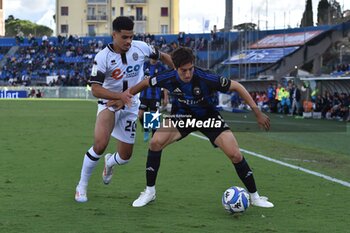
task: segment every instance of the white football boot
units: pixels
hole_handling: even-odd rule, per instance
[[[105,155],[104,165],[104,169],[102,175],[103,180],[104,184],[108,185],[111,181],[113,174],[113,167],[109,167],[107,164],[108,159],[112,156],[114,155],[109,153]]]
[[[251,205],[259,207],[267,208],[271,208],[274,207],[273,203],[269,202],[267,197],[263,196],[254,197],[254,195],[250,195],[250,201]]]
[[[155,200],[156,197],[155,192],[152,192],[146,189],[147,190],[142,191],[140,195],[132,204],[133,207],[142,207],[146,205],[150,202]]]
[[[79,186],[79,184],[76,188],[75,199],[77,202],[82,202],[80,203],[86,202],[88,201],[87,194],[87,187]]]

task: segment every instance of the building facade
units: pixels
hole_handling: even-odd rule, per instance
[[[134,19],[135,25],[134,29],[135,33],[166,34],[177,34],[179,31],[179,0],[73,0],[56,0],[56,35],[100,36],[112,35],[112,21],[119,16],[129,16]]]

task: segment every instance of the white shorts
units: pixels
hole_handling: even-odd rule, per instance
[[[115,113],[115,123],[114,128],[111,134],[111,136],[112,136],[120,141],[131,144],[135,144],[136,132],[136,127],[138,115],[138,106],[132,106],[131,108],[127,108],[116,111],[111,107],[108,107],[109,112],[110,111],[111,111]],[[106,109],[108,109],[106,105],[102,104],[98,104],[98,108],[97,115],[102,111]]]

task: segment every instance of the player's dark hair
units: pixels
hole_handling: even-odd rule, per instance
[[[113,20],[113,31],[130,30],[128,31],[133,30],[134,26],[134,23],[132,19],[128,17],[124,16],[119,16]]]
[[[192,50],[190,48],[184,47],[180,47],[178,48],[172,52],[171,57],[173,62],[176,69],[183,65],[190,63],[194,63],[195,59],[195,57]]]

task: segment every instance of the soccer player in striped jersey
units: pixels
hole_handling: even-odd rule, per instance
[[[161,106],[162,92],[161,88],[157,87],[150,87],[140,92],[140,99],[141,103],[139,109],[139,115],[138,115],[142,128],[143,126],[143,116],[144,112],[155,112],[160,109]],[[145,77],[150,76],[154,76],[166,70],[166,67],[161,63],[155,59],[150,58],[152,59],[147,60],[144,65],[144,69]],[[144,128],[144,142],[148,141],[149,135],[149,130],[148,128]],[[164,90],[163,105],[167,106],[166,105],[168,100],[167,90]],[[154,129],[153,132],[154,134]]]
[[[203,133],[210,141],[214,147],[219,147],[226,155],[232,163],[238,175],[250,194],[251,200],[251,204],[260,207],[273,207],[273,204],[263,197],[258,194],[252,171],[247,162],[240,152],[238,144],[232,132],[218,111],[216,110],[211,97],[216,92],[236,91],[251,108],[255,115],[257,122],[263,129],[268,130],[270,127],[270,121],[268,117],[260,111],[247,91],[242,85],[235,81],[211,73],[194,66],[194,56],[192,50],[188,48],[179,48],[172,53],[172,60],[176,68],[145,80],[125,92],[129,94],[135,94],[149,86],[154,86],[166,88],[172,96],[172,107],[171,116],[154,134],[150,142],[146,166],[146,188],[136,200],[131,204],[135,207],[141,207],[156,199],[156,191],[155,187],[157,175],[160,166],[160,162],[162,151],[165,147],[172,143],[182,139],[192,132],[199,131]],[[110,101],[108,105],[114,106],[114,101]],[[206,127],[205,122],[209,123]]]
[[[161,60],[172,68],[172,62],[170,56],[141,41],[133,40],[134,33],[133,31],[134,23],[129,17],[119,16],[113,22],[113,34],[112,32],[113,43],[109,44],[102,50],[96,54],[92,69],[90,82],[93,95],[98,98],[98,107],[94,135],[94,143],[88,150],[84,156],[79,183],[76,187],[75,200],[78,202],[84,202],[88,201],[87,194],[88,181],[99,160],[107,147],[111,134],[116,140],[116,153],[107,153],[104,158],[105,165],[102,176],[104,184],[109,184],[111,180],[114,166],[126,164],[131,159],[136,133],[136,124],[140,102],[137,95],[133,96],[124,92],[128,87],[132,87],[142,80],[144,76],[143,65],[147,57]],[[108,100],[114,100],[125,105],[123,109],[105,106]]]

